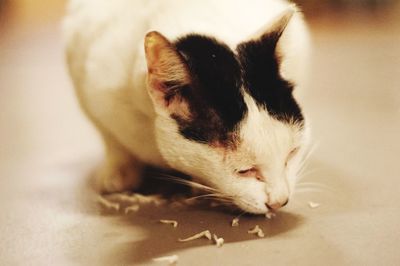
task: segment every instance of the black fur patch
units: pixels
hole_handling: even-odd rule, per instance
[[[174,116],[180,127],[181,132],[186,138],[202,142],[215,142],[224,144],[233,140],[231,134],[234,130],[235,126],[242,120],[246,112],[246,108],[240,88],[242,84],[240,64],[235,55],[228,47],[212,38],[198,35],[189,35],[175,42],[177,50],[181,53],[187,64],[191,78],[191,85],[184,87],[180,90],[180,96],[189,103],[191,117],[190,121]]]
[[[247,110],[241,91],[242,85],[255,100],[258,104],[264,106],[273,117],[285,122],[293,121],[300,122],[304,120],[300,109],[292,95],[293,85],[281,77],[279,73],[279,59],[275,54],[276,43],[280,36],[271,34],[265,35],[258,41],[253,41],[241,44],[237,48],[237,55],[224,44],[219,42],[213,38],[193,34],[180,39],[175,42],[175,46],[186,62],[191,76],[191,83],[178,89],[179,97],[188,102],[191,115],[190,119],[185,119],[176,115],[171,115],[178,123],[181,134],[188,139],[206,143],[218,143],[224,145],[234,140],[234,129],[246,114]]]
[[[300,108],[293,97],[292,93],[294,86],[292,83],[282,78],[279,72],[279,59],[276,53],[276,44],[279,39],[280,34],[273,33],[264,35],[257,41],[252,41],[241,44],[237,47],[238,54],[243,70],[243,79],[245,83],[245,88],[256,101],[259,104],[264,106],[272,116],[279,120],[287,122],[302,122],[304,119]]]

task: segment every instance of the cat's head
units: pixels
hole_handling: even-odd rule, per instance
[[[266,213],[270,209],[277,209],[286,204],[293,190],[307,138],[305,121],[301,111],[292,94],[295,84],[283,78],[280,71],[280,66],[284,56],[279,54],[278,42],[294,11],[287,11],[265,33],[252,40],[243,42],[233,49],[213,38],[194,34],[185,36],[173,42],[156,32],[147,33],[145,40],[145,49],[148,68],[147,86],[157,114],[156,123],[156,133],[158,146],[164,158],[170,166],[192,176],[198,181],[215,189],[216,195],[232,201],[238,208],[251,213]]]

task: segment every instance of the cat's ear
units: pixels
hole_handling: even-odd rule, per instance
[[[279,40],[287,27],[295,11],[295,7],[290,7],[278,15],[269,28],[261,37],[262,38],[266,38],[266,37],[274,41],[276,45]]]
[[[180,90],[190,83],[190,77],[188,68],[181,54],[176,49],[174,45],[165,37],[161,34],[155,31],[151,31],[145,37],[145,52],[148,70],[147,81],[147,85],[150,96],[156,108],[156,109],[182,116],[187,115],[187,108],[186,104],[180,96],[179,98]]]
[[[288,25],[293,16],[296,11],[296,6],[291,6],[279,14],[270,22],[262,28],[252,36],[250,41],[254,41],[263,42],[270,49],[275,51],[277,44]]]

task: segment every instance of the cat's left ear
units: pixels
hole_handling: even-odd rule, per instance
[[[177,50],[176,48],[168,39],[158,32],[154,31],[148,33],[145,37],[145,52],[148,70],[147,83],[148,91],[156,109],[171,114],[171,113],[183,116],[187,115],[187,105],[179,96],[182,88],[190,83],[190,77],[187,65],[181,54]]]

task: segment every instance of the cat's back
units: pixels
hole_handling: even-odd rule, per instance
[[[211,0],[193,1],[171,0],[164,1],[152,0],[71,0],[68,9],[68,30],[77,30],[89,32],[98,27],[106,27],[124,22],[128,29],[130,24],[136,29],[134,33],[141,37],[146,32],[150,30],[156,30],[173,39],[183,34],[191,32],[215,36],[229,44],[239,42],[270,21],[289,5],[283,0]]]

